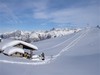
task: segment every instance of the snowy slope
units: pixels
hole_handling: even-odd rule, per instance
[[[52,56],[52,60],[48,61],[51,63],[42,63],[37,65],[35,64],[31,64],[34,62],[27,60],[23,59],[15,58],[8,57],[1,54],[0,55],[0,74],[3,75],[100,75],[100,29],[96,28],[86,28],[88,29],[83,29],[83,30],[77,33],[70,34],[70,35],[47,40],[41,41],[34,43],[39,49],[37,53],[39,53],[43,52],[47,55]],[[2,61],[5,60],[7,61]],[[14,62],[9,62],[12,61]]]

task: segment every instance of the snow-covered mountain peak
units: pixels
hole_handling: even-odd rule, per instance
[[[36,31],[25,31],[17,30],[10,32],[5,33],[0,35],[0,37],[4,39],[8,38],[17,39],[30,42],[42,40],[52,38],[59,37],[70,34],[80,31],[82,29],[75,29],[61,28],[53,28],[53,29],[46,31],[48,30],[44,31],[40,31],[42,30]]]

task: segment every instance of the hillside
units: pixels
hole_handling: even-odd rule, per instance
[[[98,28],[86,28],[76,33],[70,34],[71,35],[67,35],[60,37],[54,38],[42,41],[37,42],[33,43],[40,49],[35,53],[39,53],[44,52],[46,56],[49,56],[53,58],[47,62],[46,61],[42,63],[41,62],[37,63],[37,64],[29,60],[8,57],[1,54],[0,55],[0,74],[3,75],[99,75],[100,73],[100,29]]]

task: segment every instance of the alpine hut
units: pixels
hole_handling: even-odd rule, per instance
[[[2,40],[4,41],[0,42],[0,52],[4,53],[6,55],[11,56],[15,56],[22,57],[31,58],[32,57],[33,51],[37,50],[38,48],[34,45],[23,41],[17,40]],[[24,50],[28,50],[29,52],[29,53],[26,51]]]

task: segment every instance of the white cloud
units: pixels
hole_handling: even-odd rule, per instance
[[[44,12],[37,12],[35,13],[34,13],[33,17],[36,19],[48,19],[48,15]]]
[[[41,1],[37,2],[33,2],[33,7],[36,9],[34,10],[35,12],[42,11],[43,11],[47,9],[47,7],[48,1],[43,2]]]
[[[94,2],[89,5],[86,6],[74,7],[76,5],[73,5],[73,7],[65,8],[65,7],[61,9],[53,11],[52,9],[54,8],[51,8],[53,7],[49,8],[50,6],[50,4],[49,0],[35,0],[37,1],[31,0],[28,1],[26,0],[26,3],[25,1],[21,3],[20,3],[18,7],[16,6],[13,7],[11,6],[14,11],[14,8],[16,12],[19,13],[20,16],[24,15],[28,15],[29,17],[27,18],[34,17],[32,18],[38,20],[39,18],[39,21],[43,19],[43,20],[47,21],[49,21],[44,24],[51,22],[60,24],[63,23],[79,24],[84,24],[88,23],[93,24],[100,24],[99,21],[99,9],[100,9],[98,5],[96,5],[96,1],[94,4]],[[0,3],[0,12],[2,12],[6,14],[7,16],[8,14],[7,18],[8,20],[10,16],[10,20],[11,20],[18,23],[19,21],[18,17],[17,17],[11,9],[11,8],[9,8],[6,4]],[[29,12],[26,10],[30,10]],[[55,3],[54,3],[55,5],[57,4]],[[59,5],[58,9],[60,7]],[[26,13],[23,12],[25,11]],[[51,5],[52,6],[52,3]]]
[[[54,12],[53,11],[49,13],[47,13],[46,11],[38,12],[37,12],[33,15],[35,15],[34,18],[39,19],[47,19],[50,21],[48,22],[61,23],[70,23],[74,24],[83,25],[88,23],[92,25],[96,24],[100,24],[99,19],[100,15],[99,17],[99,9],[97,5],[93,5],[91,6],[83,7],[73,8],[65,9],[67,8],[60,10],[58,10]]]

